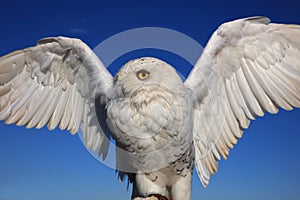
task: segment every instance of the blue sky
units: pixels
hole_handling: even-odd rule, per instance
[[[273,22],[300,24],[299,2],[295,0],[275,1],[207,1],[200,3],[191,0],[179,1],[164,0],[156,1],[131,0],[127,1],[115,0],[110,1],[106,0],[95,3],[84,1],[77,2],[55,1],[44,2],[38,1],[11,1],[1,2],[0,11],[0,55],[19,49],[34,45],[37,40],[44,37],[61,35],[80,38],[93,48],[101,42],[113,35],[130,29],[142,27],[162,27],[176,30],[189,36],[204,46],[211,34],[222,22],[247,16],[262,15],[270,17]],[[131,193],[126,191],[126,184],[119,184],[113,169],[107,167],[97,161],[86,151],[79,138],[57,130],[51,132],[46,129],[36,130],[28,130],[23,127],[9,126],[0,121],[0,200],[66,200],[71,199],[104,200],[129,199]],[[300,144],[300,132],[298,124],[300,120],[300,109],[291,112],[282,111],[277,115],[267,115],[263,118],[257,119],[245,132],[244,136],[232,151],[228,161],[221,161],[219,173],[213,178],[207,189],[203,189],[195,173],[193,181],[193,200],[204,199],[241,199],[245,200],[252,199],[295,200],[300,198]],[[179,71],[186,75],[190,69],[190,65],[177,58],[176,62],[172,61],[173,56],[161,51],[147,51],[146,54],[164,57],[175,65]],[[128,59],[144,52],[139,52],[126,55],[123,59]],[[116,71],[118,64],[117,60],[112,66],[111,70]]]

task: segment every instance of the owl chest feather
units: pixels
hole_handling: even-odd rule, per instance
[[[184,120],[187,116],[188,112],[185,99],[179,98],[174,94],[167,92],[162,93],[157,91],[151,93],[142,91],[139,91],[129,97],[125,97],[114,100],[114,102],[108,105],[108,115],[109,125],[113,132],[113,134],[116,140],[125,143],[127,138],[138,140],[148,140],[154,142],[161,139],[171,137],[176,137],[181,126],[184,125]]]
[[[129,98],[118,98],[109,104],[107,109],[108,115],[108,124],[113,133],[113,137],[125,151],[129,152],[131,157],[137,156],[144,166],[153,166],[156,162],[164,160],[166,166],[177,160],[185,154],[188,149],[192,146],[192,116],[191,103],[185,94],[175,94],[172,92],[164,92],[157,90],[150,93],[148,92],[140,91]],[[142,168],[138,163],[136,168]],[[131,158],[134,160],[137,158]],[[153,162],[152,164],[148,162]]]

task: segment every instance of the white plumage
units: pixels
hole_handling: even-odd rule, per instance
[[[0,58],[0,120],[20,126],[41,128],[46,125],[51,130],[57,127],[68,130],[75,135],[80,128],[82,130],[86,147],[96,151],[105,158],[108,150],[110,135],[117,141],[117,168],[121,181],[126,174],[133,185],[132,199],[168,199],[179,200],[191,198],[191,180],[194,163],[201,181],[205,187],[209,182],[210,176],[218,170],[218,161],[222,158],[227,159],[230,150],[242,136],[243,132],[257,116],[263,116],[265,112],[277,113],[279,107],[289,110],[300,106],[300,26],[296,25],[272,24],[266,17],[254,17],[234,21],[223,24],[215,31],[187,80],[183,83],[173,68],[163,61],[151,57],[137,59],[129,62],[121,68],[114,79],[90,48],[80,40],[62,37],[41,39],[37,46],[14,52]]]

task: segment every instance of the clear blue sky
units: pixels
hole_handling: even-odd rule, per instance
[[[1,2],[0,11],[0,56],[14,50],[34,45],[37,40],[44,37],[61,35],[80,38],[93,47],[114,34],[134,28],[151,26],[169,28],[183,33],[193,38],[204,46],[211,34],[222,22],[247,16],[261,15],[268,16],[275,22],[300,24],[300,4],[298,0],[273,1],[269,0],[265,1],[258,0],[246,1],[206,1],[199,4],[189,0],[181,1],[173,1],[169,0],[157,1],[132,0],[126,1],[118,0],[106,1],[92,3],[85,1],[76,2],[54,1],[9,1]],[[87,152],[77,136],[70,136],[67,132],[40,130],[29,130],[0,122],[0,200],[79,200],[83,199],[92,200],[128,200],[131,192],[126,192],[126,184],[118,184],[114,170],[102,165]],[[280,200],[284,199],[295,200],[300,198],[300,131],[299,127],[300,117],[300,109],[290,112],[282,111],[277,115],[268,115],[253,122],[242,138],[232,151],[228,161],[221,161],[219,173],[213,178],[207,189],[203,189],[195,173],[193,183],[193,199],[225,200],[229,199],[258,200],[263,200],[267,199]],[[178,67],[178,70],[186,74],[190,67]],[[163,53],[157,56],[163,57]]]

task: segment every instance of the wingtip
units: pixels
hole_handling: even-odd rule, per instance
[[[252,16],[254,17],[249,17],[244,19],[244,20],[249,21],[256,23],[269,24],[271,22],[270,18],[263,16]]]
[[[70,38],[62,36],[57,36],[55,37],[46,37],[38,40],[37,43],[39,45],[48,43],[57,42],[60,40],[65,39],[73,39],[71,38]]]
[[[49,43],[56,41],[57,41],[57,37],[45,37],[47,38],[43,38],[37,41],[38,46],[39,45]]]

